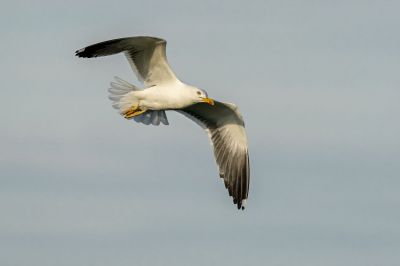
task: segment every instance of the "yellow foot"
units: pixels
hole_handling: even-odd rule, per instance
[[[143,110],[138,107],[131,106],[133,107],[130,108],[124,113],[123,114],[126,119],[130,119],[131,118],[139,115],[145,112],[147,110]]]

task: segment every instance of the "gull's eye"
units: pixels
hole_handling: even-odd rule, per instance
[[[198,93],[196,94],[201,95],[201,92],[199,91],[196,92]]]

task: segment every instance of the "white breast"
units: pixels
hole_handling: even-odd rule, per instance
[[[193,104],[193,102],[190,96],[190,92],[189,86],[180,82],[176,82],[167,84],[156,85],[141,91],[140,100],[140,105],[148,109],[153,110],[157,110],[180,109],[186,107]]]

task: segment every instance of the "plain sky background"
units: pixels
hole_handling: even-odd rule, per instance
[[[1,60],[0,141],[0,266],[173,265],[316,265],[392,266],[400,264],[400,73],[399,1],[132,1],[17,1],[3,1],[0,5]],[[168,113],[170,126],[146,126],[124,120],[111,107],[106,90],[115,74],[138,85],[123,55],[89,60],[74,57],[75,50],[100,41],[134,35],[158,36],[168,40],[167,52],[169,61],[178,77],[207,91],[211,97],[238,104],[245,119],[250,146],[251,172],[250,197],[246,211],[237,211],[219,178],[206,134],[195,124],[179,114]]]

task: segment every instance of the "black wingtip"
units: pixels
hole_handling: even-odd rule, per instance
[[[75,52],[75,56],[77,56],[81,58],[90,58],[94,56],[90,54],[89,54],[86,48],[81,48],[83,49],[80,49],[76,51]]]
[[[245,210],[245,206],[240,205],[242,204],[237,204],[237,209],[239,210],[243,210],[241,211]]]
[[[245,203],[243,202],[244,200],[237,199],[233,199],[233,201],[236,206],[238,210],[245,210]]]
[[[82,57],[81,54],[84,50],[84,48],[80,49],[75,51],[75,56]]]

